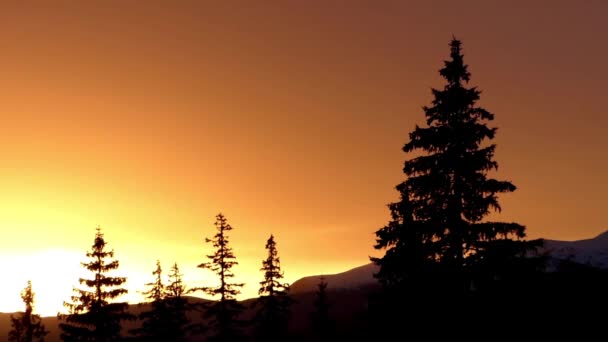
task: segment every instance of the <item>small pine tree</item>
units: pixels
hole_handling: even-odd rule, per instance
[[[218,300],[207,303],[204,318],[210,319],[209,326],[212,334],[210,338],[213,341],[234,341],[241,340],[243,337],[241,330],[242,321],[238,319],[244,308],[236,299],[236,296],[240,293],[240,289],[245,284],[230,282],[230,279],[234,277],[232,267],[238,264],[232,249],[229,245],[229,242],[227,233],[233,229],[228,223],[224,215],[220,213],[216,216],[216,220],[215,224],[217,231],[213,239],[206,238],[205,241],[212,244],[215,249],[215,253],[206,256],[210,261],[198,265],[199,268],[210,270],[219,277],[220,283],[217,287],[194,288],[193,291],[202,290],[207,294],[215,297],[219,296]]]
[[[162,280],[162,268],[159,260],[157,261],[155,271],[152,273],[154,277],[154,282],[145,284],[150,288],[144,294],[146,299],[150,302],[150,309],[139,314],[138,319],[142,321],[141,327],[132,331],[137,335],[140,340],[170,340],[172,336],[170,336],[168,327],[169,321],[169,312],[165,300],[165,286]]]
[[[134,318],[127,311],[129,305],[125,302],[110,302],[118,297],[127,293],[127,289],[120,287],[126,282],[126,278],[109,276],[108,273],[115,270],[119,267],[119,262],[111,259],[115,256],[113,250],[107,250],[107,245],[100,227],[97,227],[94,242],[91,251],[86,254],[89,262],[83,262],[82,266],[93,274],[91,278],[80,278],[79,282],[82,288],[74,288],[74,294],[71,298],[71,302],[64,302],[64,306],[68,309],[69,314],[57,314],[60,322],[59,326],[61,330],[60,337],[64,342],[81,341],[108,342],[120,340],[121,321]]]
[[[16,316],[10,315],[12,328],[8,335],[8,340],[11,342],[31,342],[35,341],[40,342],[44,342],[45,336],[50,332],[44,328],[39,315],[33,313],[34,307],[34,294],[31,281],[27,281],[27,286],[21,291],[21,297],[25,305],[25,311]]]
[[[170,327],[171,341],[180,342],[185,341],[188,328],[189,321],[186,314],[189,309],[187,299],[183,297],[187,291],[182,279],[182,274],[181,274],[177,263],[174,263],[169,274],[169,283],[166,288],[165,295],[165,300],[170,316]]]
[[[313,303],[314,307],[314,311],[310,315],[313,331],[316,336],[316,340],[321,341],[328,341],[332,339],[334,328],[334,323],[329,314],[330,305],[326,291],[328,284],[323,277],[320,277],[319,282],[317,285],[317,290],[315,294],[315,299]]]
[[[141,327],[131,331],[136,335],[138,340],[145,341],[185,341],[186,327],[188,322],[186,316],[187,307],[186,299],[182,297],[185,291],[177,263],[172,266],[169,278],[170,284],[165,286],[163,282],[163,275],[160,261],[157,261],[155,271],[152,273],[154,277],[154,282],[146,284],[149,289],[143,293],[150,304],[150,309],[141,313],[138,317],[142,322]]]
[[[256,340],[263,341],[277,341],[286,339],[289,319],[289,306],[293,303],[288,293],[289,289],[289,285],[281,282],[283,278],[275,240],[272,234],[267,241],[265,248],[269,251],[266,259],[262,261],[262,267],[260,270],[264,272],[264,279],[260,284],[260,288],[258,292],[260,296],[254,303],[254,307],[259,307],[254,318],[256,326],[255,332]]]

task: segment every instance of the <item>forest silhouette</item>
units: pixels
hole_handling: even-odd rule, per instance
[[[126,278],[111,275],[120,266],[101,229],[97,227],[92,245],[82,266],[90,276],[81,278],[71,297],[65,300],[66,313],[57,314],[60,341],[307,341],[411,339],[416,340],[444,338],[491,339],[507,336],[521,338],[532,333],[547,336],[564,332],[589,333],[599,331],[602,314],[594,315],[594,308],[606,308],[608,277],[604,270],[570,260],[555,260],[544,251],[542,239],[527,240],[525,226],[519,223],[487,221],[488,214],[501,210],[499,194],[515,192],[516,186],[510,182],[493,178],[491,173],[499,168],[494,158],[496,127],[491,126],[494,114],[477,104],[482,91],[470,84],[471,75],[465,62],[461,42],[454,37],[450,43],[449,57],[438,72],[445,82],[442,88],[432,89],[431,105],[423,107],[425,124],[412,129],[403,148],[408,157],[403,166],[404,180],[396,186],[398,201],[388,204],[391,220],[375,232],[375,248],[384,255],[370,259],[377,266],[376,285],[349,291],[331,290],[325,278],[319,278],[315,292],[294,295],[283,281],[284,271],[281,267],[278,242],[271,233],[265,244],[267,258],[262,260],[258,297],[248,301],[236,300],[244,284],[233,281],[238,252],[232,249],[229,235],[233,228],[221,212],[216,216],[214,236],[203,239],[213,250],[197,267],[212,272],[219,282],[217,287],[189,287],[184,281],[178,264],[174,263],[166,276],[159,260],[144,293],[147,302],[135,306],[121,301]],[[11,329],[6,338],[10,341],[43,341],[49,338],[49,331],[34,312],[34,287],[45,285],[28,283],[21,296],[25,305],[24,311],[11,316]],[[194,297],[199,292],[205,293],[210,299]]]

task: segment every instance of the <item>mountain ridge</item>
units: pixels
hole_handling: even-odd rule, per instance
[[[546,239],[544,244],[543,251],[547,252],[552,258],[560,260],[567,260],[603,269],[608,269],[608,231],[605,231],[592,238],[570,241],[554,240]]]

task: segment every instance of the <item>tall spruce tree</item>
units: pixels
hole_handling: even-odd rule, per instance
[[[86,255],[89,261],[81,263],[84,268],[92,273],[90,278],[80,278],[79,282],[82,287],[76,288],[70,302],[64,302],[64,306],[68,309],[69,314],[57,314],[62,323],[58,324],[61,330],[60,336],[63,341],[70,342],[74,341],[107,342],[120,340],[121,321],[134,318],[127,311],[129,305],[125,302],[111,302],[120,296],[126,294],[127,290],[121,287],[126,282],[126,278],[110,276],[110,272],[119,268],[118,260],[113,260],[114,254],[113,250],[108,250],[107,245],[100,227],[97,227],[94,242],[90,251]]]
[[[45,337],[49,332],[42,323],[39,315],[33,313],[34,307],[34,294],[31,281],[27,281],[27,286],[21,291],[21,297],[25,305],[25,311],[15,315],[10,315],[12,327],[8,335],[8,341],[13,342],[31,342],[35,341],[40,342],[44,342]]]
[[[315,299],[313,303],[314,310],[310,314],[310,318],[312,325],[313,332],[317,341],[326,341],[333,340],[334,327],[334,323],[329,314],[330,305],[326,291],[328,284],[323,277],[320,277],[315,294]]]
[[[387,250],[383,258],[371,258],[381,268],[377,276],[384,285],[391,286],[412,285],[432,274],[441,274],[448,276],[442,281],[452,290],[462,293],[474,288],[473,278],[478,278],[479,283],[502,276],[530,250],[539,245],[540,241],[525,241],[525,227],[517,223],[491,222],[482,220],[493,211],[501,211],[497,194],[512,192],[517,188],[510,182],[490,178],[489,172],[498,168],[494,155],[496,145],[486,143],[495,137],[496,129],[488,126],[494,115],[476,104],[480,97],[480,91],[475,87],[467,87],[470,77],[468,66],[464,63],[460,41],[454,38],[450,44],[450,57],[439,72],[446,82],[443,89],[431,89],[434,97],[431,106],[423,107],[427,121],[424,127],[416,126],[402,150],[407,153],[416,152],[416,156],[406,161],[403,169],[407,179],[396,187],[400,194],[400,201],[389,204],[392,219],[387,225],[376,232],[377,240],[375,248]]]
[[[209,319],[209,327],[211,331],[210,341],[237,341],[243,339],[242,328],[242,322],[239,317],[244,308],[236,299],[236,298],[244,284],[240,283],[230,282],[234,275],[232,267],[238,264],[232,249],[229,245],[229,241],[227,233],[233,229],[228,223],[224,215],[220,213],[216,217],[215,225],[217,232],[212,239],[206,238],[205,241],[212,244],[215,251],[214,253],[206,256],[210,261],[198,265],[199,268],[210,270],[219,277],[219,285],[216,287],[211,287],[197,288],[192,290],[203,290],[205,293],[214,297],[219,297],[217,300],[207,303],[204,318]]]
[[[264,280],[260,282],[259,297],[252,305],[258,308],[254,318],[255,328],[255,339],[259,341],[278,341],[287,339],[287,332],[289,320],[289,306],[293,303],[288,293],[289,289],[289,284],[280,282],[284,276],[281,268],[275,240],[272,234],[267,241],[265,247],[268,252],[267,258],[262,261],[262,267],[260,270],[264,272]]]

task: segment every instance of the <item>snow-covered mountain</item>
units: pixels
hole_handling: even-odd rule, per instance
[[[553,260],[568,260],[604,269],[608,269],[608,231],[607,231],[593,238],[574,241],[563,241],[546,239],[544,247],[541,252],[547,252]],[[341,273],[324,275],[310,276],[299,279],[291,285],[291,293],[300,293],[316,291],[320,277],[323,277],[328,284],[328,289],[333,290],[353,290],[373,286],[378,283],[372,275],[378,272],[378,267],[373,262]],[[550,261],[549,270],[552,269]]]
[[[554,259],[568,260],[604,269],[608,269],[608,231],[607,231],[593,238],[574,241],[545,240],[544,250]]]

